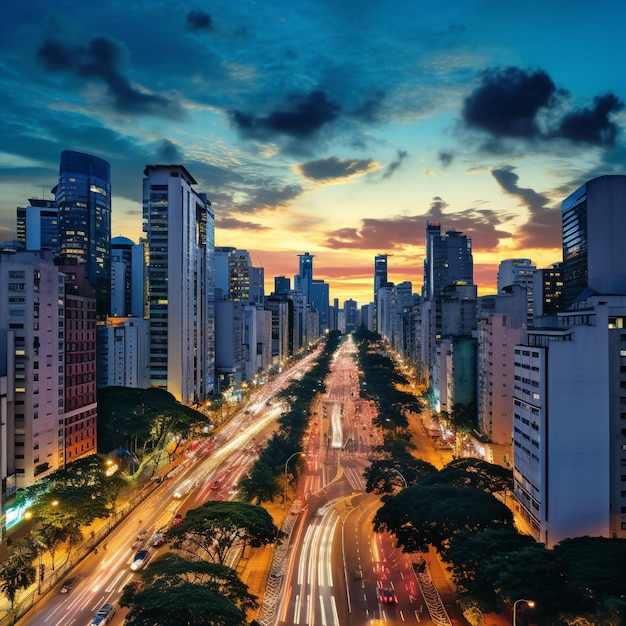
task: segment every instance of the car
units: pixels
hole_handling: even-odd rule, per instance
[[[153,547],[157,547],[161,546],[164,542],[164,535],[161,531],[157,531],[153,536],[151,540],[152,542]]]
[[[395,593],[392,589],[381,588],[379,591],[380,602],[387,604],[394,604],[398,602],[397,597]]]
[[[149,550],[139,550],[135,555],[132,563],[130,567],[132,571],[136,571],[142,569],[147,563],[149,556]]]
[[[172,522],[172,525],[175,526],[180,524],[183,520],[183,516],[179,513],[177,513],[174,518]]]
[[[105,603],[95,614],[91,622],[90,626],[101,626],[109,623],[112,619],[116,612],[116,609],[114,605],[109,603]]]
[[[193,487],[193,481],[187,480],[181,484],[174,493],[173,497],[177,499],[181,499],[185,495],[189,493]]]
[[[72,577],[67,579],[63,582],[63,583],[60,588],[60,593],[64,594],[68,593],[73,589],[77,582],[77,578],[76,577]]]

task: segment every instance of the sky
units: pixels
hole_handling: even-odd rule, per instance
[[[330,299],[354,299],[363,305],[373,299],[374,255],[388,254],[389,281],[411,281],[417,293],[423,283],[424,237],[427,221],[466,233],[472,240],[475,280],[481,296],[493,292],[501,259],[527,257],[540,268],[561,260],[560,202],[586,181],[601,175],[626,173],[626,0],[499,0],[448,0],[444,2],[361,0],[252,0],[199,2],[27,0],[2,6],[0,18],[0,240],[14,239],[16,206],[27,206],[29,198],[51,198],[62,150],[76,150],[99,156],[112,164],[112,236],[142,237],[141,199],[143,172],[147,164],[184,164],[213,204],[217,245],[249,249],[254,265],[264,266],[268,294],[277,275],[293,276],[298,270],[298,253],[314,254],[313,277],[330,283]]]

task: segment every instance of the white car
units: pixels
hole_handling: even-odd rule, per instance
[[[93,618],[90,626],[101,626],[109,623],[112,619],[116,612],[115,606],[109,603],[105,603],[96,613]]]

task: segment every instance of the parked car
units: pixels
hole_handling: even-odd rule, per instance
[[[179,513],[177,513],[174,518],[172,522],[172,525],[175,526],[179,524],[183,521],[183,516]]]
[[[116,612],[115,606],[109,603],[105,603],[96,613],[93,618],[90,626],[101,626],[109,623],[112,619]]]
[[[73,589],[77,582],[77,577],[73,577],[66,579],[63,583],[60,588],[60,593],[64,594],[68,593]]]

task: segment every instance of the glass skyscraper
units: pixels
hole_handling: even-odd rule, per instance
[[[111,257],[111,197],[110,166],[108,162],[98,157],[82,153],[66,150],[61,155],[58,183],[52,190],[58,210],[58,251],[61,256],[78,258],[85,267],[85,277],[96,291],[97,315],[102,316],[109,314],[110,304]]]

